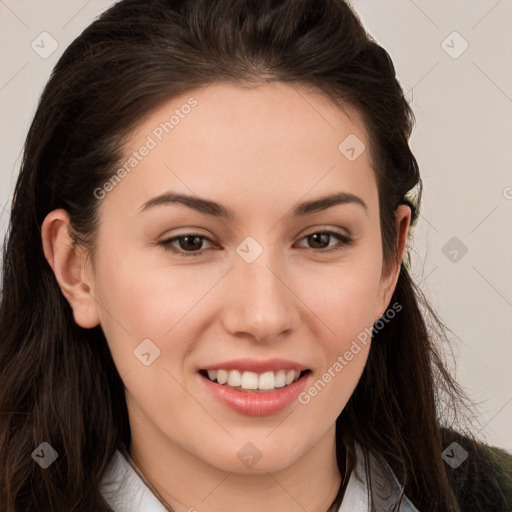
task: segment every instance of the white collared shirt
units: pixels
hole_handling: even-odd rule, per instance
[[[151,490],[120,451],[116,450],[111,463],[101,482],[100,492],[115,512],[167,512],[167,508],[163,504]],[[369,512],[369,508],[365,470],[366,461],[360,447],[356,443],[357,459],[357,465],[350,476],[341,505],[337,512]],[[388,463],[380,464],[372,455],[370,462],[372,469],[372,487],[374,491],[374,498],[377,510],[387,510],[390,505],[396,503],[400,492],[400,485]],[[399,512],[419,512],[417,508],[404,496]],[[190,507],[191,512],[195,509]]]

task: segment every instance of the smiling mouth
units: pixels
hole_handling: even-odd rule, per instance
[[[270,371],[262,373],[234,370],[199,370],[201,376],[216,384],[239,391],[258,393],[267,393],[278,389],[285,388],[302,378],[311,371],[309,369],[301,372],[294,370],[284,370]]]

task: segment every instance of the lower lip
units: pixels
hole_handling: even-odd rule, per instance
[[[199,376],[211,394],[225,405],[238,413],[253,416],[269,416],[277,413],[283,410],[296,400],[305,387],[310,374],[309,372],[290,385],[267,392],[262,392],[240,391],[211,381],[207,378],[201,375]]]

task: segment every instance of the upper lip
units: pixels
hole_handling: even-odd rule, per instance
[[[289,360],[278,358],[273,358],[265,360],[249,359],[241,359],[233,360],[212,364],[202,368],[202,370],[232,370],[249,371],[257,373],[262,373],[270,371],[287,370],[306,371],[308,367],[299,363]]]

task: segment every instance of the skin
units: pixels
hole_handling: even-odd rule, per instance
[[[306,406],[295,401],[283,411],[267,417],[252,417],[237,413],[211,398],[197,372],[200,367],[232,359],[280,357],[308,365],[312,384],[348,350],[352,341],[386,311],[396,284],[410,221],[410,208],[400,205],[396,217],[398,263],[383,267],[377,186],[370,158],[369,139],[358,113],[346,107],[341,111],[326,98],[304,88],[277,83],[250,88],[218,83],[176,98],[146,117],[131,134],[126,156],[142,146],[150,134],[192,95],[199,103],[100,203],[100,220],[94,257],[70,243],[68,214],[63,210],[52,211],[44,221],[42,232],[45,253],[63,293],[73,309],[75,321],[85,329],[101,324],[125,387],[132,435],[131,456],[150,482],[177,512],[195,507],[198,512],[236,510],[255,511],[326,511],[342,482],[335,458],[335,422],[354,390],[368,357],[369,343]],[[218,202],[236,213],[235,220],[220,219],[174,203],[139,211],[143,203],[165,191],[192,194]],[[366,202],[367,211],[355,203],[342,204],[295,219],[290,212],[298,202],[311,200],[336,191],[351,192]],[[192,233],[206,237],[199,248],[201,255],[186,257],[172,253],[157,242]],[[349,134],[355,134],[367,147],[355,161],[349,161],[337,148]],[[234,250],[249,235],[263,247],[263,254],[249,264]],[[147,367],[132,352],[147,337],[160,349],[160,356]],[[250,469],[239,460],[236,453],[249,441],[261,452],[261,459]],[[330,229],[351,237],[354,243],[344,246],[333,236],[317,243],[307,236]],[[173,242],[174,249],[187,252],[183,240]]]

